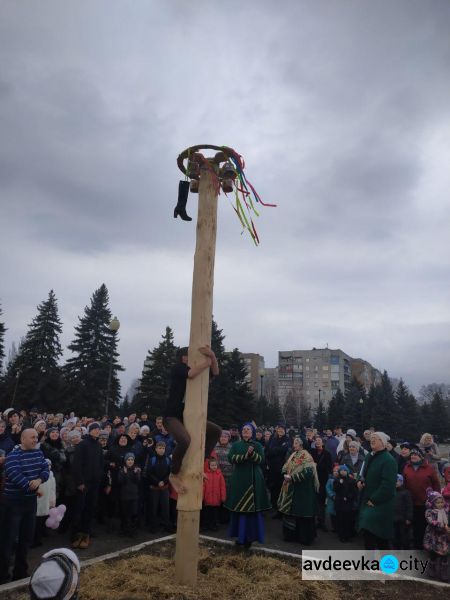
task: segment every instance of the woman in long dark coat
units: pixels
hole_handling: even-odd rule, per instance
[[[365,550],[373,550],[377,549],[384,550],[389,548],[394,535],[394,511],[397,475],[397,463],[387,450],[388,436],[382,432],[376,432],[371,435],[371,445],[372,451],[366,457],[362,470],[362,475],[357,484],[361,492],[361,502],[358,523],[358,530],[363,531]]]
[[[241,434],[242,439],[234,443],[231,448],[228,457],[234,468],[230,481],[229,494],[224,505],[231,513],[229,535],[237,538],[236,544],[248,549],[254,541],[264,542],[264,521],[262,511],[270,509],[270,505],[261,466],[264,462],[264,451],[261,445],[253,439],[255,427],[250,423],[242,425]]]

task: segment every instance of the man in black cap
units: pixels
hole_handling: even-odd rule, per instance
[[[98,440],[100,433],[100,423],[94,422],[88,426],[88,434],[76,447],[73,460],[72,471],[75,485],[77,489],[75,503],[72,535],[73,533],[72,547],[84,549],[90,545],[91,524],[95,513],[98,497],[99,487],[103,477],[103,452]]]

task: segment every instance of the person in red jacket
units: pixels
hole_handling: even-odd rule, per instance
[[[440,483],[436,471],[433,466],[424,460],[424,452],[417,446],[411,446],[410,461],[405,466],[403,472],[404,482],[404,486],[411,494],[413,502],[413,519],[412,523],[413,529],[414,549],[423,549],[423,541],[426,527],[425,510],[425,505],[427,498],[427,488],[431,488],[435,491],[440,492]]]
[[[203,529],[208,530],[217,531],[219,520],[219,508],[226,499],[226,486],[224,477],[218,466],[217,459],[211,457],[208,461],[208,465],[205,470],[203,488]]]

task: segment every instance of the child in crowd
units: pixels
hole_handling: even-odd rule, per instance
[[[226,499],[226,486],[224,477],[218,466],[218,461],[214,458],[210,458],[204,475],[203,490],[203,526],[204,530],[218,531],[219,509]]]
[[[338,536],[341,542],[349,542],[352,535],[353,525],[353,511],[354,505],[357,495],[356,481],[350,477],[350,469],[345,465],[339,465],[338,478],[334,481],[333,486],[335,495],[336,524]]]
[[[138,521],[139,485],[141,473],[140,468],[135,465],[135,457],[133,453],[129,452],[124,455],[124,465],[119,471],[118,478],[121,524],[120,534],[132,536],[136,533]]]
[[[394,549],[401,550],[406,550],[410,549],[411,543],[410,539],[411,535],[411,526],[413,515],[413,504],[411,494],[408,490],[403,487],[404,480],[402,475],[398,473],[397,477],[394,513]]]
[[[167,533],[172,533],[174,529],[170,521],[169,504],[169,479],[171,463],[170,459],[166,454],[166,445],[164,441],[158,441],[155,446],[155,455],[149,458],[147,462],[145,477],[150,489],[148,514],[149,518],[149,531],[152,533],[157,533],[159,522],[161,522],[164,529]]]
[[[45,459],[49,466],[49,479],[40,485],[38,490],[36,520],[33,547],[37,547],[42,546],[42,539],[45,535],[45,524],[47,517],[48,519],[50,509],[56,507],[56,483],[54,475],[51,469],[52,462],[48,459]]]
[[[428,571],[429,576],[433,578],[439,577],[443,581],[448,581],[448,564],[449,544],[450,530],[448,518],[448,506],[440,493],[427,488],[427,496],[425,516],[427,523],[424,539],[424,549],[429,551],[430,557],[430,561]]]
[[[327,497],[326,504],[326,515],[330,515],[329,516],[331,524],[331,529],[334,533],[336,530],[336,521],[335,498],[334,483],[338,478],[339,469],[339,465],[335,464],[333,468],[332,474],[330,475],[326,485],[326,493]]]

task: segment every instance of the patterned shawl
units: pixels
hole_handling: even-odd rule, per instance
[[[290,455],[282,469],[284,474],[285,473],[289,475],[299,474],[307,468],[311,468],[313,470],[314,486],[316,491],[318,493],[320,485],[317,473],[316,465],[312,457],[305,449],[300,449],[302,450],[295,451]]]

